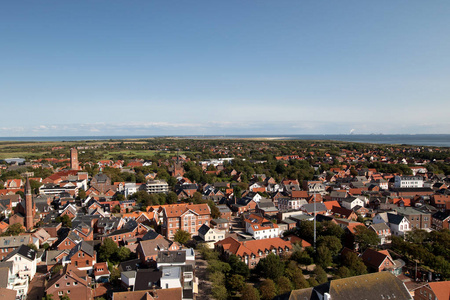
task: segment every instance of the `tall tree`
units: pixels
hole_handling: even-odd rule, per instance
[[[371,230],[366,227],[362,225],[360,226],[356,226],[355,229],[355,243],[357,243],[359,247],[359,248],[362,252],[370,246],[376,246],[379,244],[380,240],[378,236],[375,231]]]
[[[98,253],[99,260],[102,261],[107,261],[117,252],[118,248],[117,244],[110,238],[106,238],[100,246]]]
[[[260,300],[260,295],[257,289],[252,286],[248,284],[247,283],[243,289],[242,288],[241,294],[241,298],[239,299],[246,300]]]
[[[269,300],[273,299],[276,295],[276,286],[273,280],[269,279],[265,279],[261,284],[259,288],[261,293],[261,298],[264,300]]]
[[[179,229],[178,229],[175,234],[174,237],[174,241],[178,242],[181,244],[185,245],[191,238],[191,236],[189,232]]]
[[[260,260],[257,266],[257,270],[261,275],[261,276],[275,280],[276,280],[281,276],[284,274],[284,269],[285,265],[281,261],[280,257],[272,253],[271,252],[268,256]]]

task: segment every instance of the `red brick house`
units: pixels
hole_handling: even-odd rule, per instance
[[[211,210],[207,204],[188,204],[185,203],[181,204],[162,205],[159,210],[162,214],[162,235],[169,239],[173,239],[176,232],[179,229],[186,231],[193,235],[197,234],[200,227],[204,224],[209,225],[211,217]]]
[[[93,295],[91,287],[90,289],[91,282],[91,278],[87,276],[86,272],[81,272],[74,267],[70,265],[66,265],[64,269],[60,270],[59,274],[51,278],[47,284],[45,291],[47,295],[52,295],[54,299],[59,299],[60,296],[66,295],[70,297],[70,299],[74,299],[93,300]]]
[[[361,257],[364,263],[367,267],[369,271],[381,272],[386,270],[390,271],[395,268],[395,263],[387,250],[377,251],[369,248],[364,251]]]
[[[71,264],[80,270],[83,270],[91,273],[95,264],[97,259],[96,255],[96,251],[94,250],[93,246],[84,241],[82,241],[70,250],[69,254],[63,261],[63,265]]]

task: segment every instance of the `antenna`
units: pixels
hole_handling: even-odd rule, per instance
[[[314,252],[316,252],[316,214],[317,216],[316,211],[316,194],[314,191]]]

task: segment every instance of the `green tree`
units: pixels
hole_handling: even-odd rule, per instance
[[[28,247],[36,251],[38,250],[37,246],[31,243],[26,245],[28,246]]]
[[[218,272],[226,274],[230,272],[231,270],[231,268],[229,264],[228,263],[217,260],[214,260],[209,262],[208,268],[207,268],[210,273]]]
[[[212,295],[214,299],[221,300],[226,300],[228,297],[228,291],[224,285],[214,285],[212,289]]]
[[[43,297],[42,296],[42,300],[53,300],[53,295],[52,294],[48,294]]]
[[[289,278],[293,285],[294,290],[295,289],[300,289],[309,287],[309,285],[304,276],[301,269],[298,266],[296,262],[291,260],[288,264],[285,270],[285,274],[287,278]]]
[[[129,248],[123,247],[119,247],[116,252],[115,255],[117,259],[118,263],[119,262],[125,261],[129,259],[131,255],[131,250]]]
[[[320,284],[318,282],[314,277],[311,277],[307,280],[310,287],[314,287]]]
[[[260,296],[258,290],[252,286],[248,284],[247,283],[243,289],[242,288],[241,294],[241,298],[239,299],[246,300],[260,300]]]
[[[63,228],[64,227],[71,228],[72,226],[71,218],[67,215],[63,215],[65,216],[55,218],[55,221],[58,223],[62,223]]]
[[[120,207],[121,206],[117,205],[113,207],[112,212],[115,213],[120,213]]]
[[[273,299],[276,295],[276,286],[273,280],[269,279],[267,279],[263,281],[260,286],[259,289],[261,293],[261,298],[264,300],[269,300]]]
[[[290,292],[293,288],[291,281],[286,277],[284,276],[282,276],[278,278],[277,283],[278,291],[278,295],[281,295]]]
[[[64,296],[59,296],[60,300],[71,300],[69,296],[66,294],[62,295]]]
[[[220,211],[212,200],[209,200],[208,203],[209,208],[210,206],[211,212],[211,218],[214,219],[219,218],[220,216]]]
[[[227,286],[228,286],[230,291],[241,291],[245,286],[245,279],[243,276],[236,274],[232,274],[227,280]]]
[[[362,275],[367,273],[367,269],[365,265],[362,260],[356,253],[348,251],[349,252],[344,253],[341,258],[342,265],[348,268],[350,272],[350,275],[353,276]]]
[[[15,236],[25,232],[25,230],[21,224],[17,223],[14,224],[9,226],[6,231],[1,235],[3,236]]]
[[[315,263],[324,268],[325,268],[331,265],[332,261],[332,254],[330,250],[330,249],[325,246],[321,245],[323,246],[318,247],[317,250],[315,257]]]
[[[420,244],[424,242],[427,238],[428,237],[428,233],[424,230],[416,228],[413,228],[412,230],[406,233],[405,240],[411,243]]]
[[[250,271],[247,265],[239,259],[236,255],[233,254],[229,256],[228,263],[229,263],[233,273],[236,274],[240,275],[244,277],[244,279],[248,278],[250,274]]]
[[[284,274],[284,270],[285,266],[281,261],[280,257],[276,255],[271,252],[269,255],[264,258],[260,260],[256,268],[259,273],[263,277],[269,278],[275,280],[276,280],[281,276]]]
[[[110,238],[106,238],[101,245],[99,249],[98,254],[99,260],[103,262],[106,261],[110,260],[113,256],[118,250],[118,247],[116,243]]]
[[[337,255],[342,248],[342,246],[341,242],[339,238],[335,236],[321,236],[317,239],[317,243],[318,247],[324,246],[330,250],[332,256],[333,256]]]
[[[215,285],[224,285],[225,283],[225,274],[220,271],[209,271],[209,275],[208,277],[212,284]]]
[[[168,191],[167,198],[167,203],[169,204],[173,204],[177,203],[178,199],[178,197],[176,193],[172,191],[170,191],[169,193]]]
[[[324,283],[328,281],[326,272],[324,270],[321,266],[316,266],[315,270],[314,271],[315,278],[319,284],[320,284]]]
[[[336,276],[339,278],[343,278],[350,277],[351,275],[350,271],[347,267],[343,266],[341,266],[337,271]]]
[[[376,246],[380,243],[380,239],[376,233],[376,232],[362,225],[360,226],[356,226],[355,229],[355,241],[359,246],[359,248],[362,252],[370,246]]]
[[[197,191],[193,194],[193,202],[196,203],[201,203],[203,202],[202,195],[202,194]]]
[[[185,245],[191,238],[191,236],[189,232],[179,229],[178,229],[175,234],[174,237],[174,241],[175,241],[181,244]]]
[[[80,190],[79,188],[78,194],[78,198],[83,200],[86,199],[86,192],[85,190],[81,188]]]

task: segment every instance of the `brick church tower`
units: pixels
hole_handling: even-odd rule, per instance
[[[28,177],[26,178],[25,193],[25,226],[28,231],[34,227],[33,219],[34,221],[34,207],[33,203],[31,186]]]
[[[71,148],[71,150],[70,157],[71,155],[70,162],[70,166],[71,170],[79,170],[78,153],[76,148]]]

